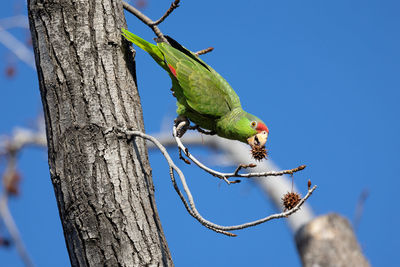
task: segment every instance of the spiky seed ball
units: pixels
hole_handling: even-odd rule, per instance
[[[266,150],[265,146],[261,146],[255,145],[253,146],[252,147],[251,152],[252,156],[255,160],[260,161],[265,158],[266,158],[267,154],[267,150]]]
[[[295,192],[289,192],[285,194],[282,199],[283,205],[285,209],[283,210],[285,211],[293,209],[299,202],[301,198],[299,194]]]

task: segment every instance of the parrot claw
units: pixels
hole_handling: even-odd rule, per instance
[[[174,121],[177,133],[177,137],[181,138],[186,132],[188,129],[190,125],[190,123],[188,119],[186,117],[182,116],[178,116]]]
[[[188,129],[191,130],[197,130],[199,133],[207,135],[216,135],[216,132],[211,130],[212,131],[208,131],[203,129],[198,125],[194,125],[196,126],[189,126]]]

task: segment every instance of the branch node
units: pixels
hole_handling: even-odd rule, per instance
[[[236,169],[234,172],[235,177],[237,174],[238,176],[239,171],[243,168],[253,168],[257,166],[256,164],[252,163],[250,164],[240,164]]]
[[[161,18],[154,22],[153,23],[152,25],[158,25],[164,21],[177,7],[179,7],[180,0],[174,0],[176,1],[172,2],[169,8]]]
[[[124,1],[122,1],[123,5],[123,8],[135,16],[145,24],[150,27],[158,38],[163,42],[168,43],[167,39],[164,36],[164,35],[153,21],[137,9]]]
[[[231,183],[226,177],[222,177],[222,178],[229,186]]]

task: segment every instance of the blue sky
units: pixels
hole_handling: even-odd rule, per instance
[[[308,201],[318,216],[334,211],[352,220],[357,202],[363,189],[370,192],[356,233],[363,250],[373,266],[395,266],[397,252],[400,248],[399,215],[396,208],[398,189],[400,185],[399,169],[400,62],[399,1],[249,1],[183,1],[180,6],[161,26],[162,30],[193,51],[212,46],[216,49],[202,58],[229,82],[238,94],[245,109],[263,119],[271,130],[267,147],[274,162],[283,168],[291,168],[305,163],[308,168],[294,177],[304,193],[307,178],[320,187]],[[165,234],[176,266],[301,266],[289,229],[283,219],[238,232],[238,238],[229,238],[207,230],[189,216],[171,186],[165,162],[159,152],[150,152],[150,159],[153,169],[157,204]],[[31,255],[37,266],[69,266],[69,262],[53,190],[49,177],[46,152],[39,149],[27,149],[20,157],[19,166],[23,176],[21,197],[10,200],[10,207]],[[273,208],[261,191],[250,182],[227,186],[195,168],[179,162],[187,176],[200,210],[207,218],[222,224],[235,224],[260,217],[273,212]],[[16,76],[11,79],[0,73],[0,134],[9,134],[15,126],[30,126],[41,109],[37,77],[32,69],[9,54],[8,50],[0,45],[0,72],[12,62],[16,67]],[[138,51],[136,60],[139,91],[142,101],[146,131],[150,133],[160,132],[161,123],[175,116],[175,102],[169,91],[170,79],[143,51]],[[137,19],[127,14],[128,29],[148,40],[154,37],[152,32]],[[170,2],[150,0],[143,12],[156,20],[168,7]],[[14,248],[0,248],[1,266],[22,266]],[[16,11],[15,4],[3,0],[0,11],[0,19],[26,12],[24,8]],[[206,149],[191,150],[204,158],[213,153]],[[24,41],[26,32],[21,29],[10,31]],[[0,233],[4,233],[4,227],[0,224]],[[175,158],[177,150],[171,150]]]

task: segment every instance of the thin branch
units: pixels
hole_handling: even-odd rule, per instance
[[[177,7],[179,7],[180,0],[175,0],[171,5],[170,7],[162,17],[158,20],[152,23],[155,25],[158,25],[164,21]]]
[[[206,166],[200,162],[197,158],[190,154],[187,148],[183,144],[181,140],[177,135],[177,129],[175,125],[173,128],[173,135],[178,146],[185,154],[191,160],[198,166],[202,169],[214,176],[219,178],[230,184],[228,178],[234,177],[241,178],[263,177],[272,176],[280,176],[286,174],[292,175],[296,172],[303,170],[307,166],[303,165],[296,168],[288,170],[278,171],[273,171],[257,173],[250,173],[240,174],[236,171],[231,173],[224,173],[216,171]],[[180,124],[178,127],[182,127]],[[181,122],[182,124],[186,122]]]
[[[34,56],[31,49],[29,48],[7,31],[3,28],[0,25],[0,43],[1,43],[5,46],[19,58],[20,60],[24,62],[31,67],[31,68],[36,69],[35,60],[34,61]]]
[[[308,192],[304,198],[300,200],[298,204],[292,209],[285,212],[274,214],[258,220],[238,225],[230,226],[222,226],[214,223],[205,219],[198,211],[194,202],[194,199],[188,186],[185,177],[183,173],[175,164],[172,160],[167,151],[165,147],[155,138],[139,131],[133,131],[125,129],[115,129],[119,132],[129,137],[137,136],[145,139],[150,141],[155,144],[164,156],[168,163],[169,167],[170,176],[174,187],[189,214],[197,220],[203,225],[208,228],[214,231],[230,236],[236,236],[236,235],[226,231],[230,231],[242,229],[260,224],[268,221],[274,219],[287,217],[300,209],[303,204],[310,196],[316,188],[316,186],[308,190]],[[186,193],[188,201],[187,201],[177,185],[175,178],[174,171],[177,173],[180,179],[185,193]],[[114,131],[114,127],[105,131],[104,134]]]
[[[0,140],[0,156],[6,155],[11,151],[18,152],[22,149],[27,146],[34,146],[47,147],[47,142],[45,130],[41,129],[35,131],[28,129],[17,128],[11,137],[2,137]]]
[[[124,1],[122,1],[123,5],[123,8],[135,16],[144,23],[151,28],[158,38],[163,42],[164,42],[168,43],[167,39],[164,36],[164,35],[157,26],[159,24],[178,6],[174,7],[171,11],[169,11],[176,1],[172,3],[170,9],[165,13],[163,17],[160,18],[161,22],[155,21],[157,22],[152,21],[152,20],[137,9]]]
[[[239,171],[243,168],[252,168],[256,167],[256,164],[252,164],[253,163],[249,164],[245,165],[247,164],[241,164],[238,166],[234,172],[234,175],[238,175]]]
[[[8,198],[10,194],[15,194],[19,191],[17,187],[14,183],[17,176],[18,178],[17,165],[17,155],[24,147],[33,145],[34,146],[46,147],[47,145],[46,135],[42,125],[42,121],[38,119],[38,130],[36,131],[25,129],[17,128],[12,136],[7,138],[4,137],[0,139],[0,157],[4,156],[7,161],[6,171],[3,175],[3,192],[0,198],[0,217],[3,221],[13,241],[22,260],[25,264],[25,266],[33,266],[33,263],[26,249],[18,229],[10,211],[8,207]]]
[[[125,134],[128,137],[137,136],[145,139],[150,141],[155,144],[164,156],[168,163],[170,171],[170,175],[173,185],[175,189],[182,201],[189,214],[199,221],[202,224],[208,228],[217,232],[222,233],[229,236],[235,236],[234,234],[224,231],[217,229],[213,227],[213,223],[209,222],[202,217],[198,212],[194,203],[193,197],[186,182],[185,177],[183,173],[175,164],[171,158],[165,147],[155,138],[139,131],[132,131],[124,129],[116,129],[121,133]],[[185,198],[179,189],[174,176],[174,170],[180,178],[182,184],[185,192],[188,198],[189,204],[187,202]],[[115,129],[112,128],[105,131],[104,134],[107,134]]]
[[[137,9],[126,2],[124,1],[122,1],[123,5],[123,8],[129,12],[134,15],[144,23],[149,26],[151,25],[155,23],[149,18]],[[157,33],[156,35],[158,36]]]
[[[215,49],[212,47],[210,47],[196,52],[194,53],[198,56],[201,55],[206,54],[213,51]]]
[[[155,21],[152,20],[133,6],[124,1],[122,1],[123,5],[123,8],[135,16],[144,23],[151,28],[158,38],[162,41],[168,43],[167,39],[164,36],[164,35],[158,27],[158,25],[162,23],[175,9],[179,7],[180,0],[174,0],[176,1],[172,2],[169,8],[161,18]],[[211,47],[210,47],[199,51],[195,53],[197,56],[205,54],[211,52],[215,48]]]
[[[23,241],[20,235],[19,231],[11,214],[8,208],[8,201],[7,193],[4,192],[0,200],[0,214],[3,221],[11,237],[13,242],[16,246],[18,252],[26,267],[27,266],[34,266],[32,261],[26,249]]]
[[[219,154],[218,164],[220,165],[223,161],[227,166],[238,165],[244,162],[250,162],[252,159],[250,153],[242,153],[247,150],[247,146],[244,143],[236,142],[216,136],[202,136],[191,132],[186,134],[183,138],[185,145],[197,146],[210,148],[219,152],[223,152],[223,155]],[[292,179],[289,179],[288,175],[284,175],[278,179],[255,178],[251,181],[256,183],[269,198],[276,209],[280,212],[282,207],[282,196],[290,191],[298,191],[297,189],[292,187]],[[300,210],[286,219],[293,234],[297,232],[300,227],[309,222],[314,218],[314,215],[311,207],[307,202],[303,204]],[[166,148],[176,147],[176,142],[172,135],[164,126],[164,131],[154,135]],[[279,171],[280,169],[275,165],[271,159],[257,163],[257,165],[254,169],[258,172],[273,170]],[[148,149],[158,149],[155,145],[148,140]]]
[[[261,224],[271,220],[281,218],[285,218],[290,215],[298,211],[305,202],[311,195],[315,190],[318,187],[315,185],[310,189],[309,189],[305,197],[301,199],[297,205],[292,209],[281,213],[277,213],[258,220],[251,222],[233,226],[224,226],[219,228],[219,229],[227,231],[238,230]]]
[[[179,159],[183,160],[185,163],[190,165],[191,163],[191,162],[182,156],[182,151],[179,147],[178,152],[179,150]]]

